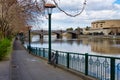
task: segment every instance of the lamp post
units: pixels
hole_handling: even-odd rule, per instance
[[[28,26],[28,43],[29,41],[28,45],[29,53],[30,53],[31,42],[30,38],[31,39],[30,33],[31,31],[31,26]]]
[[[54,4],[49,4],[51,3],[47,4],[49,3],[45,4],[45,8],[47,9],[48,15],[48,24],[49,30],[48,34],[49,42],[48,46],[49,48],[48,61],[49,64],[51,61],[51,19],[52,9],[56,7]]]

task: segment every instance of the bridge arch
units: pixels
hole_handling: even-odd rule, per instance
[[[67,31],[68,34],[70,34],[72,39],[74,39],[78,38],[79,34],[75,31]]]

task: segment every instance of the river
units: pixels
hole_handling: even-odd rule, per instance
[[[72,39],[68,39],[65,37],[62,38],[64,39],[56,39],[56,37],[54,34],[52,37],[52,41],[50,42],[52,42],[51,46],[52,44],[52,49],[60,51],[71,52],[80,53],[84,53],[82,54],[86,53],[98,55],[111,56],[115,56],[120,57],[120,40],[116,40],[100,39],[88,38]],[[44,36],[44,39],[40,40],[38,35],[36,35],[32,37],[32,41],[31,46],[38,47],[48,48],[48,35]]]

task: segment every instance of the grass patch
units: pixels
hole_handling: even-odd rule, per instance
[[[0,61],[4,60],[8,60],[12,51],[12,42],[11,44],[12,41],[6,38],[1,40],[0,41]]]

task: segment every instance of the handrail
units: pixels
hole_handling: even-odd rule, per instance
[[[99,55],[87,54],[90,56],[100,57],[109,58],[113,58],[120,59],[120,57],[107,56],[103,56]],[[64,51],[54,50],[52,48],[52,51],[56,51],[61,52],[73,54],[84,55],[86,54],[80,53],[68,52]],[[43,49],[47,49],[49,48],[45,48]],[[43,47],[38,47],[41,48]]]
[[[52,49],[52,52],[57,53],[59,55],[57,59],[58,59],[57,62],[58,65],[61,65],[73,70],[74,70],[84,73],[86,75],[92,76],[97,78],[101,80],[120,80],[120,58],[118,57],[113,57],[97,55],[93,55],[86,53],[85,54],[79,53],[67,52],[55,50]],[[42,48],[34,47],[29,48],[31,49],[30,51],[35,55],[43,57],[47,59],[49,54],[48,53],[48,48]]]

